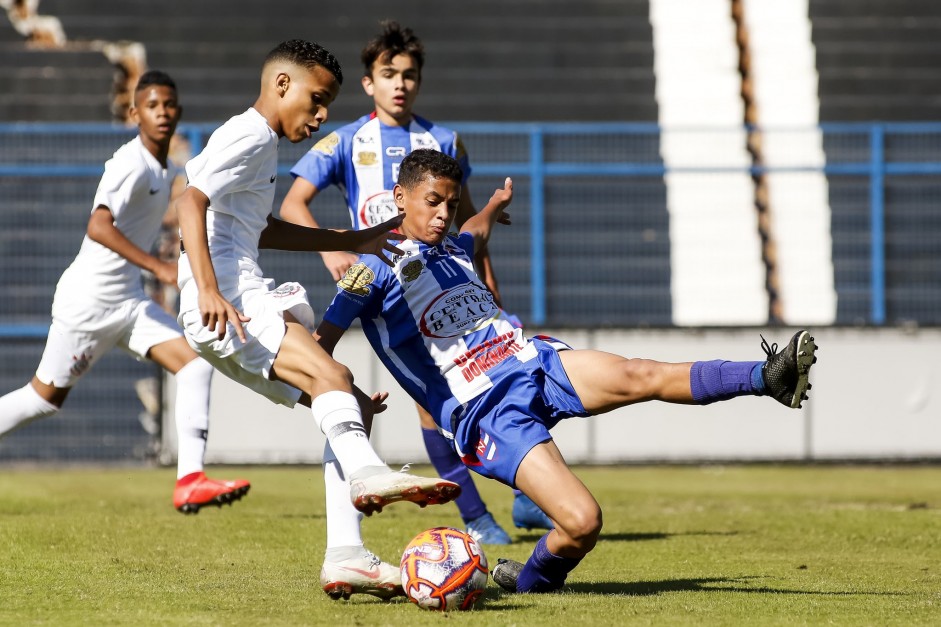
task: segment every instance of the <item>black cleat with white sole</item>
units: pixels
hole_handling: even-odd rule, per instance
[[[780,352],[777,351],[777,344],[769,345],[762,335],[762,347],[767,356],[767,361],[761,368],[768,395],[772,396],[782,404],[791,408],[800,408],[802,401],[809,399],[806,393],[812,387],[809,381],[809,372],[811,367],[817,360],[815,353],[817,346],[808,331],[802,329],[794,335],[785,349]]]

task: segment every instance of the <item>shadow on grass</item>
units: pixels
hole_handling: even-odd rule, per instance
[[[757,576],[746,576],[734,578],[720,578],[673,579],[654,581],[574,583],[565,586],[564,591],[580,594],[596,594],[630,596],[654,596],[671,592],[727,592],[835,596],[905,596],[906,593],[878,591],[835,591],[803,590],[765,586],[753,586],[748,584],[765,577]]]
[[[733,536],[738,535],[739,531],[689,531],[677,533],[655,532],[623,533],[601,533],[599,541],[626,542],[632,542],[661,540],[668,539],[672,537],[691,536]],[[520,541],[530,540],[535,542],[545,534],[545,532],[540,533],[527,533],[519,536]]]

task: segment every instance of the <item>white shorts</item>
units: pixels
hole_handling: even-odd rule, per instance
[[[116,346],[121,348],[139,360],[145,359],[151,347],[183,337],[182,332],[173,317],[153,301],[145,298],[132,298],[114,307],[98,307],[57,302],[53,305],[53,317],[44,351],[35,375],[41,382],[61,388],[71,388],[103,355]]]
[[[315,329],[315,315],[308,302],[305,289],[299,284],[291,282],[270,290],[263,286],[243,292],[239,302],[232,303],[251,319],[243,325],[247,342],[240,341],[231,324],[227,324],[225,336],[221,340],[215,331],[203,326],[201,312],[196,308],[181,312],[179,320],[187,340],[197,353],[226,376],[279,404],[294,407],[302,392],[286,383],[270,379],[274,362],[286,331],[284,316],[286,310],[312,333]],[[181,302],[196,302],[194,294],[181,295]],[[184,292],[196,289],[195,281],[191,281],[183,287]]]

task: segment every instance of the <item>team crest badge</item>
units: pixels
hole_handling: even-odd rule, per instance
[[[411,282],[418,278],[424,268],[424,264],[419,260],[413,260],[403,267],[401,272],[404,282]]]
[[[375,152],[367,151],[362,151],[357,153],[357,157],[356,164],[364,166],[370,166],[378,164],[377,155]]]
[[[340,140],[338,135],[334,132],[323,138],[314,145],[312,149],[332,157],[335,153],[335,149]]]
[[[338,287],[352,294],[359,296],[367,296],[370,292],[369,284],[370,286],[375,279],[375,274],[363,263],[357,263],[350,267],[344,277],[338,283]]]

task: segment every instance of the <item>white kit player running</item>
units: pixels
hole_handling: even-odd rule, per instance
[[[343,552],[327,552],[324,564],[325,590],[334,597],[347,597],[354,592],[366,592],[385,598],[402,592],[397,568],[391,574],[363,544],[358,527],[344,524],[358,511],[369,515],[396,501],[411,501],[423,505],[448,502],[461,492],[454,482],[391,471],[370,446],[363,417],[384,409],[385,393],[369,397],[354,387],[350,370],[332,359],[312,337],[314,315],[303,288],[295,282],[276,287],[258,265],[259,247],[298,251],[351,250],[375,255],[401,252],[386,240],[398,238],[388,233],[402,222],[398,218],[365,230],[344,232],[308,228],[272,218],[280,136],[296,143],[309,138],[327,120],[328,108],[338,93],[342,76],[338,60],[321,46],[302,40],[285,41],[269,53],[263,64],[259,97],[251,109],[231,119],[213,133],[204,150],[187,164],[188,187],[176,203],[184,251],[180,258],[181,323],[189,343],[208,361],[231,378],[275,402],[289,406],[299,402],[310,407],[314,420],[327,438],[325,463],[337,462],[350,483],[343,494],[327,492],[327,547],[337,545],[335,538],[342,535]]]
[[[0,398],[0,436],[35,419],[54,415],[62,406],[70,390],[105,353],[117,346],[139,359],[149,358],[177,377],[175,411],[179,446],[177,483],[174,493],[174,506],[183,513],[197,513],[202,506],[231,503],[249,492],[248,481],[218,481],[207,478],[202,470],[208,430],[208,409],[212,368],[189,348],[174,318],[143,293],[140,268],[150,270],[162,283],[175,284],[177,266],[149,255],[168,207],[172,183],[179,170],[167,159],[170,143],[181,114],[175,84],[165,72],[151,71],[143,74],[136,87],[130,114],[139,127],[139,135],[116,151],[107,163],[94,199],[92,212],[80,252],[58,282],[52,308],[52,322],[43,356],[31,383]]]

